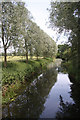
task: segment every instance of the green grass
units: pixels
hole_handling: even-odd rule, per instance
[[[26,64],[25,60],[12,61],[8,61],[7,66],[7,68],[4,68],[4,65],[2,68],[2,91],[3,89],[2,98],[2,103],[4,104],[11,101],[15,99],[16,95],[16,91],[21,87],[21,85],[25,83],[25,81],[30,82],[32,81],[32,76],[36,75],[38,73],[43,69],[46,68],[46,65],[51,62],[54,61],[50,58],[44,58],[46,59],[33,60],[29,60],[27,64]],[[3,63],[1,64],[3,65]]]
[[[7,61],[16,61],[21,60],[25,60],[27,58],[24,56],[7,56]],[[4,56],[0,56],[0,63],[2,61],[3,63],[4,59]],[[37,58],[38,57],[33,56],[33,58],[32,56],[33,60],[36,60]],[[28,59],[30,59],[30,56],[28,56]],[[40,57],[38,58],[43,58],[44,57]]]

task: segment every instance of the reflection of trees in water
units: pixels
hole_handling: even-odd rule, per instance
[[[60,118],[63,119],[64,119],[64,118],[68,120],[70,117],[71,119],[71,120],[75,118],[76,120],[76,118],[80,118],[80,84],[78,84],[76,83],[74,78],[72,77],[70,76],[72,75],[69,75],[70,81],[75,83],[71,85],[71,93],[70,91],[71,96],[69,96],[73,99],[74,103],[74,104],[66,102],[65,104],[61,95],[60,98],[60,105],[59,109],[61,109],[57,112],[56,117],[56,118],[60,120]],[[64,67],[63,67],[59,70],[62,72],[64,71]],[[63,64],[61,65],[63,66]]]
[[[47,98],[50,91],[50,90],[56,81],[57,75],[56,71],[53,69],[48,70],[45,74],[44,72],[43,76],[39,79],[38,78],[36,84],[33,85],[33,84],[28,87],[23,94],[18,97],[15,102],[11,103],[9,106],[9,112],[7,112],[7,108],[4,109],[3,113],[4,117],[5,115],[9,117],[10,116],[14,117],[15,118],[39,118],[40,115],[44,109],[44,104],[46,100],[46,98]]]
[[[73,84],[71,87],[72,92],[71,90],[71,96],[75,102],[75,105],[77,116],[78,117],[80,118],[80,84]]]
[[[60,110],[57,112],[56,117],[58,119],[62,118],[65,119],[63,118],[67,119],[71,118],[72,119],[76,118],[74,119],[79,118],[80,118],[80,87],[79,86],[75,87],[77,86],[73,84],[72,86],[71,84],[71,88],[72,92],[71,90],[71,96],[73,99],[75,103],[73,104],[66,102],[65,104],[61,95],[60,98]]]

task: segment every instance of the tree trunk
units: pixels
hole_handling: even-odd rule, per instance
[[[7,67],[7,50],[8,49],[4,48],[4,67]]]
[[[6,46],[4,42],[4,33],[3,22],[2,23],[2,40],[4,48],[4,67],[7,67],[7,51]]]
[[[26,63],[28,63],[28,52],[26,52]]]
[[[38,54],[37,56],[37,61],[38,59]]]
[[[28,63],[28,50],[27,39],[25,37],[25,43],[26,55],[26,63]]]
[[[31,54],[30,59],[32,59],[32,55]]]

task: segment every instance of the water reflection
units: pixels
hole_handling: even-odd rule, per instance
[[[65,103],[63,100],[62,96],[60,96],[60,105],[59,110],[56,114],[56,118],[57,120],[64,119],[75,119],[80,118],[80,106],[79,105],[77,106],[78,105],[74,103],[74,104],[67,102]]]
[[[73,117],[74,113],[74,109],[73,109],[75,104],[74,104],[67,102],[65,103],[63,100],[63,98],[60,94],[60,105],[59,110],[56,114],[56,116],[57,120],[61,118],[67,118],[68,119]]]
[[[62,67],[61,69],[58,64],[53,64],[51,63],[48,67],[48,69],[35,79],[31,84],[27,86],[22,94],[18,96],[16,100],[8,105],[3,109],[3,118],[9,117],[9,118],[13,117],[11,118],[53,118],[58,119],[63,118],[76,118],[80,117],[80,89],[79,85],[75,86],[75,85],[71,83],[67,73],[65,74],[61,71],[63,71]]]
[[[49,69],[48,68],[47,72],[46,72],[42,74],[29,85],[25,90],[23,94],[19,95],[19,97],[15,100],[17,101],[13,102],[7,106],[3,109],[3,118],[7,117],[20,118],[39,118],[40,115],[45,108],[44,104],[52,87],[56,81],[57,75],[57,71],[53,68]]]
[[[70,93],[70,97],[72,98],[74,102],[73,103],[71,102],[66,102],[64,101],[62,96],[60,96],[60,106],[58,112],[56,114],[56,119],[59,120],[61,119],[59,118],[64,119],[72,119],[70,120],[75,119],[80,119],[80,85],[75,83],[74,83],[70,85],[70,89],[71,89]],[[70,76],[70,81],[73,81],[71,77]]]
[[[74,102],[72,98],[70,96],[70,90],[71,92],[70,85],[72,84],[69,79],[68,76],[68,74],[58,73],[57,77],[57,81],[56,82],[52,88],[48,96],[49,96],[46,101],[44,105],[45,107],[45,108],[41,115],[40,114],[40,118],[56,118],[56,114],[59,110],[60,102],[60,96],[62,96],[64,100],[65,103],[68,102],[73,104]]]

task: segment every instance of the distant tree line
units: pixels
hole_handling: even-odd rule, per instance
[[[2,40],[4,51],[4,66],[7,67],[7,50],[12,46],[14,50],[14,55],[18,54],[19,55],[25,55],[26,57],[26,64],[28,61],[28,55],[32,56],[31,57],[35,55],[37,58],[37,60],[39,56],[47,57],[51,57],[55,56],[57,50],[56,48],[56,44],[52,38],[50,38],[43,30],[42,31],[38,25],[31,20],[32,18],[31,14],[30,13],[26,7],[24,2],[15,2],[14,0],[11,2],[1,2],[0,5],[1,9],[2,9],[0,13],[1,21],[1,34]]]

